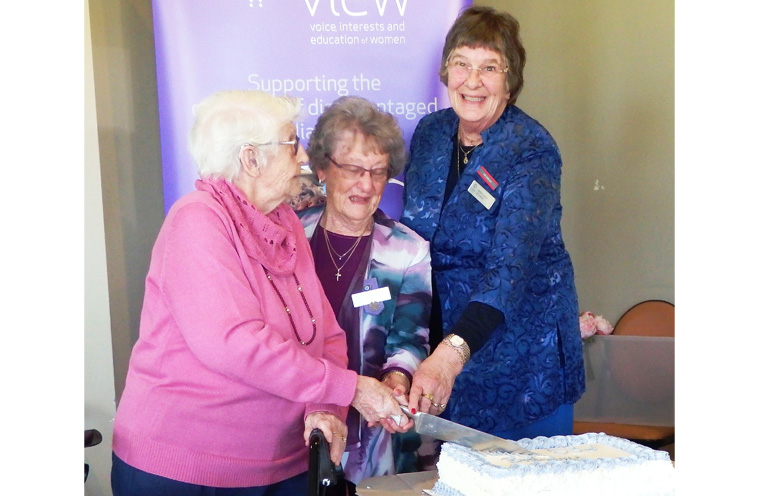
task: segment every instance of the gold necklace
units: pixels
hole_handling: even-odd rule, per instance
[[[469,143],[468,146],[477,146],[480,139],[480,134],[478,140],[475,140],[471,139],[465,135],[461,128],[461,124],[462,123],[458,124],[458,134],[461,139],[463,139],[463,138]]]
[[[481,143],[474,145],[467,145],[472,147],[471,149],[466,151],[461,144],[462,138],[469,142],[475,141],[476,140],[471,140],[465,136],[461,129],[461,123],[458,127],[458,138],[457,140],[458,146],[463,155],[463,165],[467,165],[469,158],[469,154],[473,152]],[[458,166],[458,176],[460,171]]]
[[[328,234],[328,230],[324,227],[324,236],[326,244],[330,253],[330,259],[333,265],[336,269],[336,281],[338,281],[341,276],[341,271],[350,260],[357,247],[360,243],[361,238],[363,237],[364,233],[358,236],[352,247],[341,256],[338,255],[338,261],[342,261],[342,256],[349,256],[339,267],[335,262],[333,255],[337,255],[337,253],[331,245]]]
[[[329,241],[327,235],[327,231],[328,230],[324,229],[325,238],[327,242],[327,245],[331,253],[335,255],[338,259],[338,261],[341,261],[343,257],[347,256],[355,250],[360,241],[361,236],[357,238],[353,245],[343,254],[341,255],[336,251]],[[363,232],[362,235],[363,237]]]
[[[469,150],[466,151],[458,141],[458,144],[459,148],[463,155],[463,164],[466,165],[468,164],[468,158],[469,154],[475,150],[476,146],[475,146]],[[458,174],[460,172],[458,167]]]

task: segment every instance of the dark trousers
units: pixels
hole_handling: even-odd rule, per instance
[[[142,471],[131,466],[120,459],[112,453],[113,464],[111,475],[112,488],[114,496],[237,496],[282,496],[305,495],[308,489],[308,476],[307,472],[298,475],[286,480],[266,486],[238,488],[217,488],[187,483],[174,480]]]

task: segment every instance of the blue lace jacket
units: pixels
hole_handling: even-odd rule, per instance
[[[562,210],[560,201],[561,157],[554,139],[540,124],[515,106],[509,106],[496,123],[482,133],[483,143],[472,152],[470,161],[442,210],[446,180],[451,162],[459,118],[451,108],[426,115],[419,123],[412,138],[409,162],[405,171],[404,207],[401,221],[431,243],[432,268],[441,302],[445,335],[451,329],[470,301],[482,302],[503,312],[505,320],[480,350],[475,351],[456,381],[447,412],[454,421],[488,432],[514,429],[546,416],[565,403],[574,403],[584,391],[585,381],[573,267],[563,242],[560,223]]]

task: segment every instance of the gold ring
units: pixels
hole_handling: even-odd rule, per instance
[[[422,393],[422,397],[426,398],[432,402],[434,401],[434,396],[431,394],[424,393],[423,395]]]

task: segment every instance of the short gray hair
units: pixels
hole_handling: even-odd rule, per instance
[[[355,96],[344,96],[332,103],[319,118],[311,136],[308,152],[312,169],[315,175],[317,170],[324,170],[330,165],[326,155],[333,153],[335,146],[347,130],[362,134],[371,144],[374,151],[388,155],[388,179],[397,175],[404,169],[406,161],[406,147],[401,130],[395,118],[389,113],[381,111],[375,104],[361,97]]]
[[[231,90],[214,93],[194,107],[195,120],[189,135],[189,150],[197,166],[200,177],[204,178],[211,177],[223,178],[233,182],[241,170],[239,155],[242,145],[268,143],[279,139],[278,134],[283,126],[296,120],[300,112],[300,103],[298,99],[285,96],[274,96],[266,92],[251,90]],[[265,157],[261,147],[257,147],[258,153]]]

